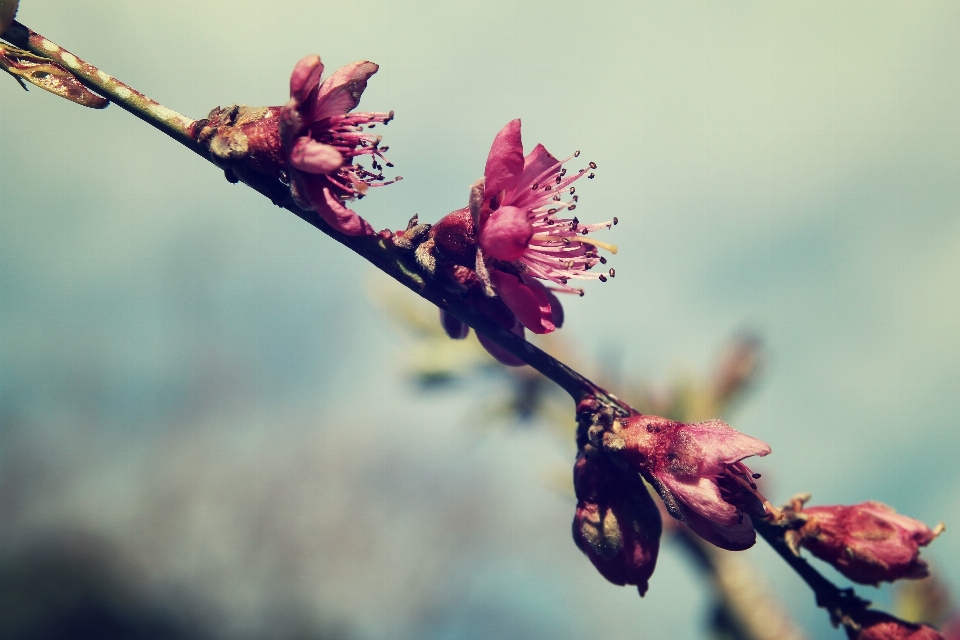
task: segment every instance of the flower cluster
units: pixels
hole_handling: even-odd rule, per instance
[[[618,585],[636,585],[642,597],[656,565],[663,522],[648,485],[660,496],[664,510],[712,545],[729,550],[744,550],[756,543],[755,518],[775,522],[796,554],[803,547],[854,581],[870,584],[929,575],[918,551],[943,531],[943,524],[933,529],[878,502],[804,509],[799,497],[781,513],[758,490],[756,475],[743,460],[771,453],[770,446],[715,419],[692,424],[640,413],[595,389],[604,400],[589,395],[578,404],[578,456],[573,470],[577,504],[573,525],[573,540],[605,578]],[[543,335],[563,326],[563,310],[556,293],[584,294],[574,281],[613,278],[614,269],[601,273],[593,269],[608,262],[598,251],[617,252],[617,248],[590,235],[618,221],[585,225],[572,213],[579,204],[574,183],[582,177],[593,178],[596,163],[569,173],[564,165],[580,152],[560,161],[540,145],[524,156],[520,120],[512,120],[495,137],[481,178],[472,187],[468,206],[448,214],[434,225],[420,224],[415,216],[404,231],[382,231],[376,240],[413,253],[423,271],[495,323],[522,338],[527,330]],[[283,181],[300,207],[313,211],[340,234],[372,237],[374,229],[344,203],[364,197],[370,187],[391,184],[383,175],[386,147],[368,130],[392,120],[393,113],[353,113],[377,65],[364,61],[348,64],[321,82],[323,66],[318,56],[310,56],[297,63],[290,78],[290,98],[284,106],[253,108],[238,105],[214,111],[198,125],[197,138],[232,178],[250,180],[253,172]],[[862,640],[893,639],[931,640],[942,637],[929,626],[908,623],[879,612],[861,610],[855,631]],[[726,400],[755,367],[755,349],[746,347],[723,372],[714,395]],[[520,366],[524,362],[483,334],[478,340],[503,364]],[[451,338],[464,339],[470,329],[459,319],[441,310],[441,324]],[[369,155],[369,169],[358,162]]]
[[[755,533],[750,516],[762,517],[778,513],[758,491],[754,480],[758,477],[742,462],[746,457],[767,455],[772,450],[766,443],[741,433],[717,420],[694,424],[686,424],[625,409],[615,410],[590,396],[578,405],[578,443],[581,451],[574,471],[579,501],[574,526],[574,539],[604,576],[616,584],[624,584],[624,576],[636,577],[628,584],[637,584],[642,595],[656,560],[657,545],[651,538],[661,533],[660,515],[653,516],[648,509],[633,508],[634,531],[645,531],[646,537],[623,539],[623,549],[642,548],[643,552],[601,555],[602,545],[584,546],[581,522],[585,512],[597,520],[595,511],[584,511],[585,503],[604,506],[620,521],[619,510],[632,499],[643,505],[650,497],[643,480],[647,481],[661,497],[668,513],[709,542],[723,549],[742,550],[754,545]]]
[[[553,291],[583,295],[583,290],[571,286],[571,280],[606,279],[616,274],[612,268],[606,273],[590,272],[596,266],[607,262],[597,249],[616,253],[616,246],[588,237],[591,233],[617,224],[617,218],[599,224],[583,225],[577,217],[558,217],[576,209],[579,197],[573,184],[582,177],[593,178],[595,174],[583,168],[569,174],[564,164],[580,153],[560,161],[539,144],[527,156],[523,154],[520,120],[512,120],[496,135],[487,159],[483,178],[472,189],[469,207],[457,210],[440,220],[431,230],[433,248],[442,274],[462,288],[482,292],[486,297],[499,299],[502,304],[476,302],[501,326],[522,336],[525,328],[537,334],[550,333],[562,325],[562,306]],[[482,336],[478,336],[486,348],[503,364],[518,365],[523,363]],[[444,315],[442,322],[449,335],[455,338],[465,337],[469,330],[457,320]]]

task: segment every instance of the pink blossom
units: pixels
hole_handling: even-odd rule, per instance
[[[624,459],[640,471],[658,490],[671,514],[682,520],[700,536],[719,547],[731,550],[743,550],[755,544],[755,533],[750,516],[763,516],[776,511],[757,490],[754,480],[757,476],[741,461],[747,457],[767,455],[771,450],[768,444],[739,432],[717,419],[695,424],[686,424],[655,416],[635,415],[619,422],[614,437]]]
[[[484,278],[495,298],[488,296],[484,282],[476,271],[477,255],[473,221],[469,209],[464,208],[447,215],[431,228],[431,235],[440,265],[439,274],[464,292],[468,300],[505,329],[523,338],[525,328],[539,334],[549,333],[563,325],[563,309],[555,294],[533,277],[516,271],[486,270]],[[498,361],[509,366],[521,366],[525,363],[479,332],[478,340]],[[464,339],[469,333],[469,327],[441,310],[441,324],[452,339]]]
[[[877,502],[869,501],[851,506],[822,506],[803,509],[800,513],[805,521],[798,531],[798,543],[819,558],[830,563],[851,580],[865,584],[877,584],[882,581],[892,581],[903,578],[914,579],[926,577],[929,573],[927,564],[919,558],[920,548],[932,542],[943,529],[943,524],[932,530],[920,521],[898,514],[890,506]]]
[[[662,525],[659,512],[642,481],[636,473],[618,471],[603,455],[589,457],[581,454],[574,467],[574,483],[578,502],[573,524],[573,540],[606,579],[617,585],[636,584],[641,597],[647,591],[649,579],[654,571],[658,554]]]
[[[578,197],[572,184],[586,173],[586,168],[569,175],[563,163],[580,153],[563,160],[558,160],[539,144],[524,158],[520,132],[520,119],[507,124],[496,136],[486,162],[482,205],[475,214],[479,245],[488,258],[512,264],[519,273],[554,282],[563,291],[583,293],[568,284],[569,279],[606,279],[606,275],[588,271],[607,259],[599,257],[597,249],[602,248],[616,254],[616,246],[585,237],[590,233],[617,223],[617,217],[606,223],[584,225],[575,217],[571,219],[555,217],[562,211],[576,210]]]
[[[866,611],[861,617],[860,622],[862,627],[855,637],[859,640],[944,640],[944,636],[928,625],[909,623],[879,611]]]
[[[323,66],[318,56],[312,55],[301,60],[294,68],[290,82],[290,99],[279,113],[279,138],[293,196],[300,206],[317,212],[323,220],[339,231],[349,235],[374,235],[370,224],[344,205],[345,201],[363,197],[371,186],[390,184],[383,179],[381,160],[392,167],[383,157],[379,136],[364,132],[364,124],[369,129],[380,123],[388,123],[393,117],[392,113],[350,112],[358,105],[368,79],[379,69],[376,64],[366,61],[355,62],[340,69],[321,82]],[[363,168],[356,159],[365,155],[371,156],[371,169]]]

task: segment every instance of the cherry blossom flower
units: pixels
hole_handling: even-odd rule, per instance
[[[637,473],[617,471],[603,455],[588,457],[581,454],[574,467],[574,483],[578,502],[573,523],[573,537],[577,545],[606,579],[617,585],[636,585],[641,596],[647,591],[649,579],[654,571],[658,554],[662,527],[659,511]]]
[[[320,83],[323,66],[318,55],[303,58],[295,67],[290,80],[290,99],[282,108],[279,115],[279,136],[284,160],[287,166],[292,194],[300,206],[315,211],[334,228],[349,235],[373,235],[372,226],[344,205],[344,201],[365,196],[369,187],[388,184],[381,172],[380,159],[388,166],[393,166],[383,158],[379,136],[364,132],[364,124],[369,129],[380,123],[388,123],[393,117],[392,113],[350,112],[358,105],[368,79],[379,69],[376,64],[366,61],[355,62],[340,69]],[[371,155],[371,169],[364,168],[355,160],[364,155]]]
[[[597,279],[605,281],[616,274],[612,268],[607,275],[589,272],[593,267],[607,262],[598,253],[598,247],[616,254],[616,246],[587,237],[590,233],[617,223],[617,218],[603,224],[583,225],[576,219],[557,218],[558,212],[576,210],[578,198],[573,183],[587,173],[585,168],[568,176],[563,160],[557,160],[540,144],[524,158],[520,133],[520,120],[513,120],[496,135],[487,160],[483,179],[473,186],[469,206],[447,215],[431,228],[431,238],[438,263],[457,265],[476,276],[472,286],[500,299],[516,320],[499,318],[501,326],[522,336],[524,328],[542,335],[562,326],[563,309],[553,290],[584,294],[569,284],[570,279]],[[519,360],[503,351],[484,336],[477,337],[500,362],[520,364]],[[441,318],[450,337],[465,337],[469,331],[447,317]],[[548,281],[552,287],[541,285],[542,280]]]
[[[524,158],[520,132],[521,124],[519,118],[507,124],[496,136],[486,162],[482,203],[474,213],[474,222],[478,230],[477,240],[486,257],[511,264],[521,273],[552,282],[561,290],[583,294],[581,290],[568,285],[570,279],[599,279],[605,282],[607,275],[589,272],[591,268],[607,261],[598,255],[598,247],[616,253],[616,246],[587,237],[590,233],[617,224],[617,218],[601,224],[584,225],[576,218],[557,218],[559,212],[576,210],[578,197],[572,184],[587,173],[585,168],[569,175],[563,164],[580,153],[563,160],[558,160],[539,144]]]
[[[555,294],[533,277],[512,269],[509,265],[503,265],[506,270],[488,269],[477,254],[473,220],[467,207],[447,215],[431,228],[431,238],[441,266],[439,270],[440,276],[466,291],[471,303],[504,328],[524,338],[524,328],[539,334],[550,333],[563,325],[563,309]],[[521,366],[525,363],[479,332],[478,340],[498,361],[509,366]],[[469,334],[469,327],[441,310],[441,323],[450,338],[463,339]],[[483,278],[477,274],[476,267],[484,272]],[[496,297],[485,295],[492,292]]]
[[[755,543],[755,533],[750,516],[778,515],[777,511],[758,491],[754,481],[757,476],[741,460],[751,456],[765,456],[772,450],[766,443],[737,431],[717,419],[695,424],[686,424],[655,416],[635,415],[615,423],[614,430],[605,441],[607,448],[617,451],[630,464],[644,475],[658,491],[671,515],[683,521],[699,535],[716,546],[731,550],[747,549]]]
[[[861,617],[861,629],[855,636],[857,640],[944,640],[944,636],[928,625],[909,623],[879,611],[866,611]]]
[[[923,578],[929,575],[928,565],[919,558],[920,548],[932,542],[944,528],[942,524],[932,530],[920,521],[898,514],[890,506],[877,502],[869,501],[851,506],[836,505],[805,508],[796,517],[803,523],[797,531],[796,544],[808,549],[815,556],[831,564],[847,578],[862,584],[877,584],[882,581]]]

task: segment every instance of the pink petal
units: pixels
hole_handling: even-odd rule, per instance
[[[291,169],[291,192],[300,204],[305,200],[309,207],[304,207],[315,211],[327,223],[336,230],[347,235],[355,236],[374,235],[374,231],[370,224],[353,211],[345,207],[340,200],[331,194],[328,186],[329,182],[325,176],[304,173]]]
[[[495,342],[490,339],[484,334],[478,331],[477,337],[482,346],[498,361],[507,366],[522,366],[526,364],[525,362],[500,346]],[[518,321],[510,330],[522,338],[524,337],[524,328]]]
[[[510,262],[519,259],[526,250],[533,235],[533,227],[525,211],[511,206],[504,206],[493,212],[482,226],[480,230],[479,241],[481,248],[489,255],[497,259]]]
[[[514,188],[523,172],[524,162],[520,129],[521,124],[519,119],[515,119],[507,124],[496,136],[488,156],[484,172],[485,180],[485,197],[490,198],[505,190],[509,194]]]
[[[746,516],[740,521],[728,526],[721,525],[702,517],[689,509],[684,508],[684,523],[702,538],[720,548],[732,551],[740,551],[750,548],[755,544],[756,536],[752,521]]]
[[[308,120],[312,122],[331,116],[345,114],[357,107],[370,77],[377,72],[379,68],[377,64],[367,61],[358,61],[345,66],[338,70],[320,85],[317,103],[310,112]]]
[[[523,160],[523,170],[516,188],[533,191],[532,187],[535,180],[541,177],[549,168],[560,164],[560,161],[555,158],[542,144],[538,144]],[[545,182],[542,186],[546,186]]]
[[[726,502],[721,498],[718,487],[713,480],[705,477],[696,477],[686,481],[669,472],[657,472],[653,474],[673,493],[676,498],[692,511],[709,520],[724,526],[729,526],[735,524],[739,517],[736,507]]]
[[[720,420],[711,420],[704,422],[683,426],[682,430],[689,436],[705,451],[709,453],[700,472],[707,474],[719,474],[728,464],[733,464],[751,456],[765,456],[771,452],[770,446],[764,442],[739,432]]]
[[[469,326],[444,310],[440,308],[440,319],[441,325],[449,337],[453,339],[460,340],[466,338],[469,333]]]
[[[551,311],[551,319],[556,329],[558,329],[562,327],[564,320],[564,312],[559,299],[550,289],[544,288],[545,292],[550,303]]]
[[[531,278],[526,278],[522,280],[516,276],[492,269],[490,275],[491,280],[498,295],[526,328],[538,334],[550,333],[556,329],[553,323],[550,302],[543,285]]]
[[[300,137],[291,151],[287,159],[291,166],[301,171],[314,174],[329,174],[339,169],[343,162],[342,154],[334,147],[305,137]]]
[[[321,75],[324,68],[319,56],[315,55],[311,55],[300,60],[295,67],[292,73],[290,81],[290,96],[300,103],[304,102],[307,98],[312,90],[318,87]]]
[[[317,207],[316,212],[329,224],[342,233],[352,236],[371,236],[376,234],[369,223],[353,211],[345,207],[339,199],[333,196],[328,188],[324,188],[323,192],[325,199],[324,206]]]

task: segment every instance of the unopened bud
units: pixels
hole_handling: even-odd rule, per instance
[[[815,556],[831,564],[849,579],[862,584],[877,584],[882,581],[923,578],[929,575],[928,565],[919,558],[920,548],[932,542],[943,529],[942,523],[932,530],[920,521],[898,514],[891,508],[881,503],[872,501],[850,506],[837,505],[806,508],[801,512],[805,520],[798,530],[797,544],[807,549]]]
[[[866,611],[861,618],[861,630],[855,636],[856,640],[944,640],[944,636],[928,625],[922,624],[912,624],[879,611]]]
[[[647,591],[649,579],[655,568],[662,528],[659,512],[643,482],[635,472],[618,470],[602,455],[589,457],[581,455],[574,466],[574,481],[578,503],[573,525],[573,540],[606,579],[617,585],[636,585],[641,597]]]

